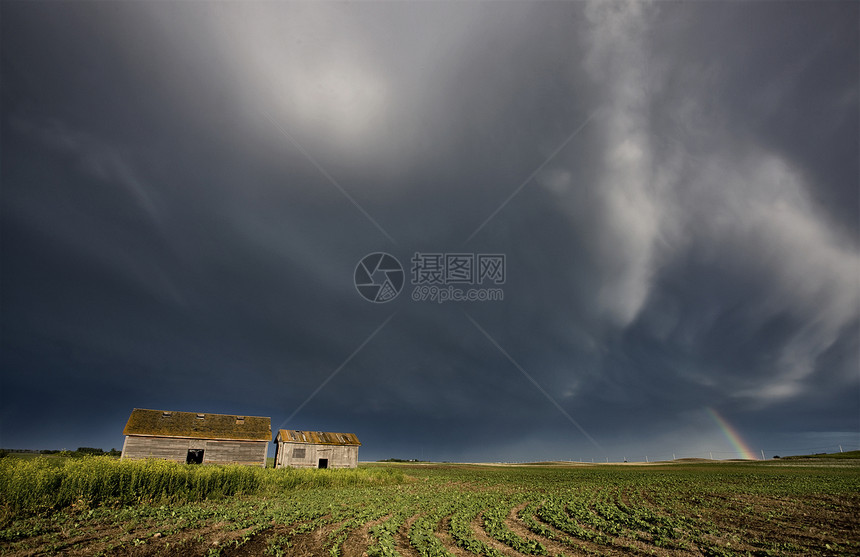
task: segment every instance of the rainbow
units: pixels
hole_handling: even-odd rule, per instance
[[[757,460],[757,455],[753,452],[742,438],[735,428],[730,425],[726,420],[711,407],[706,407],[705,410],[720,428],[722,432],[734,448],[736,452],[740,453],[741,458],[753,460]]]

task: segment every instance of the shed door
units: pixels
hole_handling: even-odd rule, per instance
[[[326,469],[328,466],[328,459],[324,458],[323,459],[319,459],[318,466],[319,469]]]
[[[204,455],[204,449],[189,449],[187,455],[186,464],[202,464]]]

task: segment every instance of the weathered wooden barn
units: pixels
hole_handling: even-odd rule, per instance
[[[271,419],[263,417],[138,409],[134,409],[123,431],[125,438],[121,458],[135,459],[156,458],[191,464],[239,464],[265,467],[268,445],[271,439]]]
[[[297,467],[310,468],[356,468],[358,460],[358,449],[361,444],[355,434],[310,431],[288,430],[280,429],[275,440],[276,447],[275,468]]]

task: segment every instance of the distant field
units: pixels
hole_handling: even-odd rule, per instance
[[[785,460],[808,459],[808,458],[819,459],[860,459],[860,449],[855,451],[851,451],[828,454],[809,455],[793,456],[784,457]]]
[[[674,555],[860,555],[860,461],[843,457],[734,463],[706,462],[648,465],[570,465],[510,466],[439,464],[365,464],[357,470],[273,470],[138,463],[53,460],[44,471],[31,459],[0,463],[0,488],[11,487],[25,503],[16,505],[3,488],[0,551],[3,555],[63,554],[74,555],[262,555],[369,556]],[[139,489],[150,490],[134,499],[135,491],[122,485],[148,469],[149,476]],[[68,486],[51,475],[50,468],[63,467]],[[45,497],[26,503],[26,491],[41,492]],[[18,465],[32,466],[24,475],[14,476]],[[53,488],[67,494],[52,503]]]

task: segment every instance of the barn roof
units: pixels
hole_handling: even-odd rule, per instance
[[[123,435],[137,435],[213,439],[268,441],[271,439],[271,425],[270,418],[249,416],[139,409],[134,408],[123,431]]]
[[[360,446],[361,444],[355,434],[351,433],[338,433],[313,431],[291,430],[280,429],[276,438],[276,442],[286,442],[331,445],[349,445]]]

